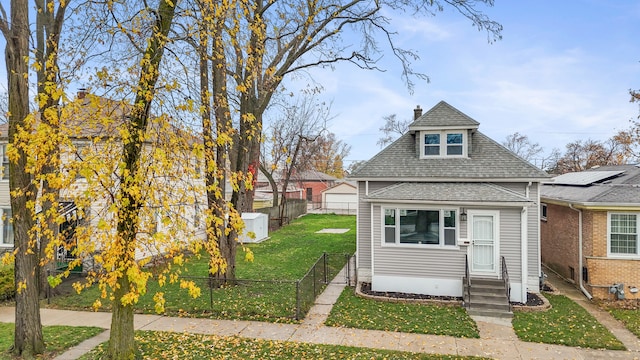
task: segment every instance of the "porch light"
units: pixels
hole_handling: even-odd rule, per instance
[[[465,208],[461,208],[460,219],[460,221],[467,221],[467,215],[466,210]]]

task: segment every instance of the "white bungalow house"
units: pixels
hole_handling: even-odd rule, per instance
[[[461,297],[473,308],[473,284],[492,280],[504,286],[502,294],[509,293],[511,302],[526,302],[528,292],[539,292],[540,260],[539,200],[540,182],[548,177],[545,173],[478,131],[479,123],[442,100],[423,115],[419,106],[414,111],[414,121],[409,127],[409,131],[361,166],[349,177],[358,183],[357,246],[357,274],[359,282],[370,282],[373,291],[403,292],[441,296]]]

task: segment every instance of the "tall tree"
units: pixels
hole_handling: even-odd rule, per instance
[[[336,137],[335,133],[329,132],[323,132],[312,142],[306,142],[303,147],[302,158],[300,162],[302,169],[309,169],[317,171],[339,178],[344,178],[344,159],[350,154],[351,146]]]
[[[37,126],[36,133],[46,134],[30,153],[32,157],[44,160],[37,162],[42,165],[33,171],[40,188],[38,221],[40,225],[39,253],[41,265],[40,272],[40,290],[42,294],[47,284],[47,272],[54,269],[51,253],[51,243],[56,241],[58,235],[59,225],[56,220],[59,195],[60,165],[59,146],[62,141],[60,131],[60,114],[59,107],[63,92],[58,64],[59,56],[59,47],[63,24],[68,3],[64,1],[59,2],[57,8],[54,0],[36,0],[36,46],[35,57],[37,84],[38,116],[40,120]]]
[[[282,226],[286,212],[288,187],[295,172],[302,172],[312,167],[312,144],[321,138],[329,118],[330,108],[318,103],[312,95],[298,98],[293,104],[287,104],[282,107],[283,112],[273,121],[269,125],[264,145],[266,150],[261,161],[260,169],[268,179],[274,195],[274,206],[279,206],[280,220]],[[276,182],[273,175],[278,173],[280,181]],[[278,192],[278,185],[282,187]]]
[[[230,148],[229,158],[231,171],[235,174],[232,180],[233,190],[230,207],[240,213],[252,210],[253,201],[252,178],[259,166],[263,119],[264,113],[285,78],[313,67],[328,66],[341,62],[349,62],[362,69],[377,70],[376,61],[383,49],[377,39],[383,39],[402,67],[401,76],[412,90],[414,78],[427,79],[425,75],[415,72],[410,62],[418,57],[415,52],[397,47],[394,41],[395,35],[385,11],[410,12],[418,16],[431,16],[449,6],[453,7],[480,29],[487,31],[490,41],[499,39],[502,27],[477,9],[477,3],[493,6],[493,0],[436,1],[380,1],[372,2],[364,0],[347,1],[337,0],[304,1],[280,0],[237,0],[217,3],[216,24],[212,30],[212,56],[209,65],[217,79],[212,79],[212,108],[216,110],[215,121],[225,125],[234,124],[236,130],[234,140],[228,143]],[[226,263],[228,276],[232,277],[235,260],[235,238],[227,235],[220,239],[218,245]],[[215,167],[207,167],[207,171],[217,171]],[[362,41],[351,41],[355,35]],[[350,41],[343,40],[348,32]]]
[[[382,147],[383,147],[394,141],[395,139],[404,134],[408,131],[408,127],[411,121],[407,120],[398,120],[396,114],[391,114],[384,117],[383,118],[385,121],[384,125],[378,129],[383,133],[382,137],[378,139],[377,144]]]
[[[150,12],[155,19],[143,54],[140,60],[139,80],[135,89],[135,97],[127,119],[126,126],[122,131],[122,158],[118,168],[119,187],[116,196],[117,201],[116,232],[115,240],[106,251],[114,258],[108,260],[109,267],[113,283],[112,316],[108,353],[109,359],[130,359],[135,357],[134,327],[133,308],[137,294],[144,293],[146,275],[140,273],[140,264],[136,261],[137,239],[140,228],[140,212],[146,202],[143,191],[145,174],[141,165],[143,154],[143,146],[147,135],[151,105],[156,92],[156,84],[160,75],[160,66],[176,10],[176,1],[160,0],[158,7]]]
[[[13,348],[14,354],[29,358],[44,352],[44,345],[39,308],[38,277],[39,260],[36,241],[29,234],[35,223],[33,214],[29,210],[28,204],[36,199],[37,191],[30,174],[23,170],[27,167],[28,157],[24,147],[20,145],[19,132],[32,126],[33,122],[29,121],[29,87],[28,74],[29,44],[29,9],[28,2],[23,0],[11,0],[10,5],[10,17],[7,17],[4,7],[0,3],[0,28],[6,41],[5,56],[8,81],[9,141],[10,145],[9,184],[11,195],[11,204],[14,232],[15,282],[17,289],[15,300],[15,338]]]
[[[617,165],[626,163],[628,159],[624,144],[621,144],[619,134],[603,142],[591,139],[575,141],[566,145],[565,153],[560,157],[551,169],[552,172],[560,174],[587,170],[593,167],[611,165]]]
[[[527,135],[521,134],[519,132],[515,132],[515,133],[508,135],[501,144],[511,151],[525,160],[533,162],[536,157],[540,155],[543,151],[542,147],[537,143],[532,142]]]

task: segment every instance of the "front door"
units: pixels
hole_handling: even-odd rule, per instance
[[[482,276],[497,276],[499,267],[498,264],[499,243],[498,224],[499,213],[496,211],[469,211],[469,232],[471,240],[470,254],[471,262],[470,270],[472,274]]]

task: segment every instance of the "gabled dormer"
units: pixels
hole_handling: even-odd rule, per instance
[[[414,122],[409,125],[409,131],[413,136],[416,142],[416,154],[421,159],[446,158],[467,158],[470,154],[472,134],[478,129],[479,123],[461,112],[445,102],[443,100],[423,115],[422,110],[419,105],[414,111]]]

